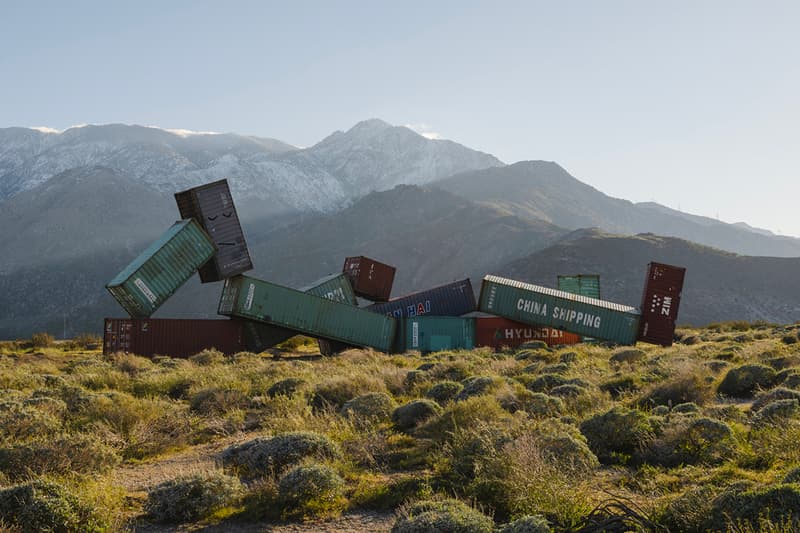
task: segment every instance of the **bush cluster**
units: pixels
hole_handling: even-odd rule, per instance
[[[224,465],[238,470],[241,474],[254,477],[278,474],[287,467],[294,465],[307,458],[332,459],[339,457],[340,453],[339,447],[329,438],[322,434],[311,432],[291,432],[267,438],[256,438],[239,445],[232,446],[224,450],[221,456]]]

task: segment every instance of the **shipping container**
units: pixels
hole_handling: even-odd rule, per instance
[[[570,293],[597,299],[601,299],[600,284],[600,275],[590,275],[581,274],[577,275],[557,275],[557,288],[562,291]]]
[[[472,349],[475,345],[475,318],[428,316],[420,316],[413,318],[406,318],[399,321],[400,329],[398,336],[397,351],[417,350],[423,353],[459,349]]]
[[[543,341],[549,346],[578,344],[581,340],[580,336],[553,328],[534,326],[517,322],[501,317],[475,317],[475,330],[476,346],[484,346],[499,350],[503,348],[514,348],[531,341]]]
[[[148,357],[155,355],[162,355],[179,358],[185,358],[209,348],[214,348],[228,355],[245,350],[242,323],[233,320],[181,319],[127,319],[105,318],[103,352],[106,356],[116,352],[126,352]]]
[[[227,180],[223,179],[174,194],[182,219],[194,218],[213,240],[218,250],[217,254],[199,269],[200,278],[202,283],[215,282],[251,270],[253,266],[245,239],[229,188]]]
[[[363,256],[345,258],[343,271],[349,278],[356,294],[370,300],[383,302],[389,300],[395,274],[396,268]]]
[[[634,344],[637,336],[640,313],[636,308],[619,304],[572,294],[565,292],[487,274],[483,279],[478,310],[528,324],[553,328],[577,334],[611,341],[621,344]]]
[[[465,279],[434,288],[393,299],[388,302],[378,303],[365,307],[370,311],[398,318],[411,318],[424,315],[445,316],[459,316],[475,311],[476,303],[470,279]]]
[[[277,345],[297,335],[298,332],[281,327],[255,322],[248,321],[244,331],[249,350],[258,353]],[[348,278],[343,274],[333,274],[320,279],[298,290],[335,301],[352,305],[356,305],[356,299]]]
[[[391,349],[396,327],[395,320],[356,307],[246,276],[238,276],[225,281],[218,310],[219,314],[257,321],[290,329],[314,337],[319,337],[360,346],[372,347],[387,352]]]
[[[175,224],[146,249],[112,280],[105,286],[132,318],[147,318],[190,278],[199,267],[207,262],[215,253],[215,244],[195,220],[188,219]]]
[[[664,346],[672,346],[686,269],[658,263],[650,263],[648,267],[645,286],[643,292],[641,307],[642,316],[639,327],[638,340]]]

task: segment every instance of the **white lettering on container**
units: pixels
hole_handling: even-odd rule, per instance
[[[145,283],[139,278],[134,279],[134,285],[140,290],[145,297],[151,304],[155,305],[157,299],[155,295]]]

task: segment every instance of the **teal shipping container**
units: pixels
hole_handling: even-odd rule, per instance
[[[148,318],[204,264],[215,255],[216,248],[213,242],[196,221],[190,219],[177,222],[146,249],[112,280],[105,286],[132,318]]]
[[[601,299],[600,284],[600,275],[589,275],[581,274],[579,275],[559,275],[557,278],[557,288],[562,291],[570,293],[597,299]]]
[[[293,330],[300,333],[359,346],[371,347],[386,352],[391,349],[396,329],[396,321],[392,318],[374,313],[346,304],[246,276],[239,276],[225,280],[218,310],[219,314],[257,321]]]
[[[424,353],[457,349],[472,349],[475,345],[475,318],[428,316],[419,317],[402,319],[402,325],[398,340],[402,344],[403,351],[412,350],[417,350]]]
[[[244,332],[248,350],[258,353],[283,342],[298,334],[296,331],[259,322],[246,321]],[[344,274],[332,274],[298,290],[311,294],[349,305],[356,305],[356,297],[348,277]]]
[[[637,308],[578,295],[487,274],[483,279],[478,310],[527,324],[545,326],[577,334],[615,342],[619,344],[635,344],[641,314]]]

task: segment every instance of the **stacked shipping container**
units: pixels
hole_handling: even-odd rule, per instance
[[[181,358],[188,357],[208,348],[214,348],[228,355],[245,350],[243,324],[237,321],[228,320],[178,319],[122,319],[106,318],[104,326],[103,354],[108,355],[118,352],[125,352],[150,357],[157,354]]]
[[[639,325],[638,340],[664,346],[672,345],[686,269],[660,263],[650,262],[648,267],[641,305],[642,318]]]

